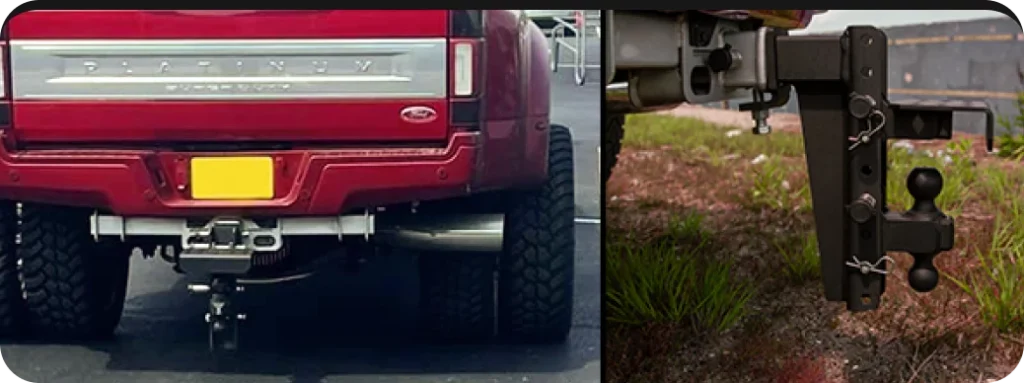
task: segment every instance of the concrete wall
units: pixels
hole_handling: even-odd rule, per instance
[[[1023,89],[1019,71],[1024,70],[1024,33],[1012,19],[1004,17],[971,21],[938,23],[896,27],[884,29],[890,41],[888,78],[890,89],[890,100],[897,102],[908,99],[931,100],[955,100],[969,102],[984,102],[993,107],[998,115],[1009,117],[1017,115],[1016,94]],[[984,133],[984,118],[980,114],[962,113],[955,118],[955,129],[975,133]],[[794,96],[792,101],[782,110],[795,113],[799,109]],[[731,108],[748,100],[735,100],[729,103]]]

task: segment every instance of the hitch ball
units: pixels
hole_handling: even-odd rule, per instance
[[[907,181],[908,191],[915,200],[914,204],[909,212],[919,217],[934,221],[945,217],[936,205],[935,200],[941,192],[943,187],[943,179],[941,173],[935,168],[915,168],[909,175]],[[920,292],[927,292],[936,288],[939,281],[938,271],[934,265],[933,260],[937,253],[910,253],[914,258],[914,262],[908,274],[908,281],[911,287]]]

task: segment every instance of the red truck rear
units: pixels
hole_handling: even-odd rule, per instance
[[[6,333],[27,325],[43,333],[74,337],[110,333],[119,321],[131,249],[159,255],[183,272],[211,275],[211,283],[190,286],[191,291],[211,295],[211,348],[233,348],[237,312],[212,308],[238,291],[239,279],[274,281],[308,276],[325,254],[340,250],[351,263],[378,249],[399,247],[420,252],[424,324],[428,333],[452,340],[488,336],[497,321],[500,336],[544,341],[565,338],[571,311],[573,232],[572,144],[567,128],[549,124],[549,85],[545,37],[521,14],[510,11],[448,10],[215,11],[157,10],[79,11],[39,9],[16,11],[4,27],[2,129],[0,197],[4,198],[0,235],[21,233],[21,246],[2,246],[0,259],[19,260],[21,268],[0,266],[0,305],[14,306]]]

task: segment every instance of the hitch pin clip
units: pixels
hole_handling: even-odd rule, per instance
[[[855,256],[853,256],[851,261],[846,262],[846,265],[859,270],[863,274],[876,273],[886,275],[888,271],[878,268],[878,266],[885,262],[895,263],[894,259],[888,256],[884,256],[873,264],[867,261],[861,261]]]

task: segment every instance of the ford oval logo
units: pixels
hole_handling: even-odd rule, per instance
[[[402,120],[411,123],[422,124],[431,122],[437,119],[437,112],[432,108],[424,106],[414,106],[403,109],[400,113]]]

